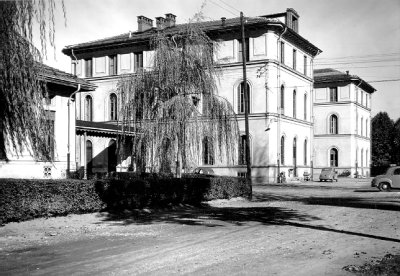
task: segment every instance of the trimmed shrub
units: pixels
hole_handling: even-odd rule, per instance
[[[95,191],[94,181],[65,179],[61,180],[38,180],[16,179],[0,179],[0,223],[15,221],[21,221],[39,217],[43,217],[63,215],[74,213],[87,213],[101,210],[105,205]]]

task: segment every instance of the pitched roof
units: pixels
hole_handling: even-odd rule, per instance
[[[77,77],[71,74],[62,71],[44,64],[40,63],[36,63],[39,73],[40,77],[45,81],[49,83],[70,87],[76,89],[79,83],[81,86],[81,91],[90,91],[95,90],[96,86],[83,79]]]
[[[111,46],[121,46],[139,43],[148,42],[154,34],[156,34],[158,30],[155,26],[145,31],[139,32],[128,32],[115,36],[78,44],[66,46],[62,51],[65,54],[71,56],[72,54],[72,49],[77,51],[81,50],[83,51],[110,47]],[[226,18],[223,24],[221,20],[217,20],[202,22],[179,24],[169,27],[163,29],[167,34],[171,34],[183,32],[190,24],[199,27],[209,35],[214,33],[235,30],[240,30],[241,24],[240,16],[235,18]],[[266,16],[259,17],[245,17],[245,28],[254,27],[280,26],[284,29],[285,24],[276,19],[270,18],[266,18]],[[306,47],[306,49],[315,55],[322,51],[298,34],[289,28],[284,35],[285,38],[291,39],[295,39],[301,44]]]
[[[327,87],[332,84],[345,83],[355,83],[368,93],[372,93],[377,90],[368,83],[356,75],[351,75],[347,72],[342,72],[334,69],[328,68],[322,69],[314,69],[314,87],[318,88]]]

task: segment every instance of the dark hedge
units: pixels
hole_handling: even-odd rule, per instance
[[[74,213],[87,213],[100,210],[106,206],[101,200],[95,190],[94,181],[65,179],[53,180],[6,179],[0,179],[0,223],[26,220],[38,217],[43,217],[63,215]]]
[[[68,179],[50,180],[4,179],[0,179],[0,224],[13,221],[21,221],[39,217],[43,217],[82,213],[96,212],[105,208],[112,210],[132,209],[184,203],[195,205],[206,200],[239,197],[251,198],[251,187],[244,178],[228,177],[210,177],[186,175],[182,178],[164,178],[151,174],[142,176],[131,174],[124,177],[126,179],[82,180]]]

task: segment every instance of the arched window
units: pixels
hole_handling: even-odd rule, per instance
[[[114,93],[110,95],[110,120],[117,120],[117,97]]]
[[[282,85],[280,91],[280,102],[281,114],[284,114],[285,100],[285,89],[284,85]]]
[[[280,157],[281,165],[284,165],[285,163],[285,137],[283,136],[281,137],[280,152]]]
[[[368,137],[369,136],[368,129],[369,124],[368,123],[368,119],[366,119],[365,126],[365,136]]]
[[[336,115],[331,115],[329,119],[329,133],[332,134],[338,134],[338,119]]]
[[[307,150],[308,142],[306,138],[304,141],[304,165],[307,165],[307,160],[308,162],[307,157]]]
[[[294,172],[294,176],[297,176],[297,139],[296,136],[293,140],[293,160]]]
[[[92,142],[89,140],[87,140],[86,143],[86,165],[87,173],[92,173],[92,165],[93,153]]]
[[[239,165],[245,165],[246,163],[246,135],[242,135],[240,136],[239,145]],[[251,154],[250,157],[251,159]]]
[[[362,148],[361,152],[360,163],[360,167],[364,167],[364,151]]]
[[[92,102],[92,97],[89,95],[88,94],[85,98],[85,120],[87,121],[91,121],[93,120],[92,115],[93,115]]]
[[[338,150],[334,148],[333,147],[330,151],[330,166],[333,167],[337,167],[338,165]]]
[[[241,114],[245,113],[245,95],[244,86],[244,82],[241,82],[239,86],[238,87],[238,113]],[[247,88],[248,102],[247,106],[248,110],[248,113],[250,113],[250,94],[251,96],[250,90],[250,86],[247,82],[246,90]]]
[[[307,94],[304,94],[304,120],[307,120]]]
[[[363,132],[364,120],[365,119],[361,118],[360,129],[360,135],[363,136]]]
[[[209,137],[205,137],[203,140],[203,164],[206,165],[214,165],[214,150],[212,141]]]
[[[297,106],[296,97],[296,90],[293,90],[293,118],[296,118],[296,112],[297,114],[296,109],[296,104]]]

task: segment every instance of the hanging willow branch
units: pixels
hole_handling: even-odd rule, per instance
[[[146,166],[152,171],[169,171],[178,160],[177,171],[180,171],[180,165],[187,169],[200,165],[205,137],[220,162],[233,163],[236,156],[235,151],[237,143],[238,126],[235,114],[229,102],[216,94],[217,89],[216,84],[219,72],[213,60],[214,42],[199,28],[199,24],[187,24],[181,32],[170,34],[167,30],[157,32],[151,41],[151,46],[154,50],[153,65],[152,70],[140,70],[137,74],[124,76],[119,80],[117,88],[122,96],[123,107],[122,116],[123,133],[127,131],[136,133],[132,156],[136,157],[138,169],[144,170]]]
[[[52,135],[47,114],[43,105],[43,99],[47,97],[46,86],[39,78],[39,64],[42,60],[42,55],[46,56],[47,51],[46,46],[48,42],[54,48],[54,22],[55,0],[16,0],[14,1],[0,1],[0,138],[0,142],[13,149],[16,154],[22,153],[25,147],[37,159],[51,159],[51,152],[49,140]],[[41,48],[41,52],[32,45],[35,22],[38,26]],[[63,10],[65,15],[64,4],[61,0]],[[5,145],[0,145],[3,149]]]

